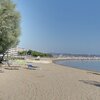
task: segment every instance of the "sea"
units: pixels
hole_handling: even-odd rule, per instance
[[[87,70],[100,72],[100,60],[59,60],[54,62],[57,64],[64,65],[66,67],[70,67],[82,69]]]

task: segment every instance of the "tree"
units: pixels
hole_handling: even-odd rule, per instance
[[[3,58],[6,53],[10,48],[14,47],[19,43],[20,29],[20,15],[18,11],[16,9],[16,5],[10,0],[0,0],[0,54],[1,54],[3,55],[0,60],[1,63],[3,60]]]
[[[28,50],[27,54],[30,55],[32,55],[33,50],[32,52],[32,50]]]
[[[18,55],[23,56],[27,55],[27,51],[21,51],[23,52],[18,52]]]
[[[39,51],[28,50],[27,53],[27,55],[30,55],[34,57],[39,57],[37,56],[44,57],[52,57],[52,55],[47,53],[37,52]]]

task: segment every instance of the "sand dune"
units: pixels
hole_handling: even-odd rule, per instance
[[[37,66],[41,67],[40,68],[36,70],[30,70],[22,68],[21,68],[18,70],[4,70],[4,73],[0,73],[0,100],[100,100],[100,75],[92,72],[88,71],[81,70],[67,67],[66,68],[62,66],[51,63],[52,64],[39,64],[38,62]]]

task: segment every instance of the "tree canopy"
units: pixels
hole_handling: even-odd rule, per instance
[[[17,45],[19,41],[19,37],[21,32],[20,31],[20,15],[18,11],[16,9],[16,5],[10,0],[0,0],[0,54],[4,54],[6,51],[12,47],[16,46]]]
[[[19,55],[21,56],[30,55],[34,57],[39,57],[37,56],[44,57],[52,57],[52,55],[47,53],[38,52],[38,51],[29,50],[27,51],[18,52]]]

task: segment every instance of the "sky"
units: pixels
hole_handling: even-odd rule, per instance
[[[84,54],[100,54],[100,0],[13,0],[16,5],[18,11],[20,12],[21,16],[21,32],[22,34],[20,38],[20,42],[19,47],[25,48],[27,49],[31,49],[43,52],[67,53]]]

